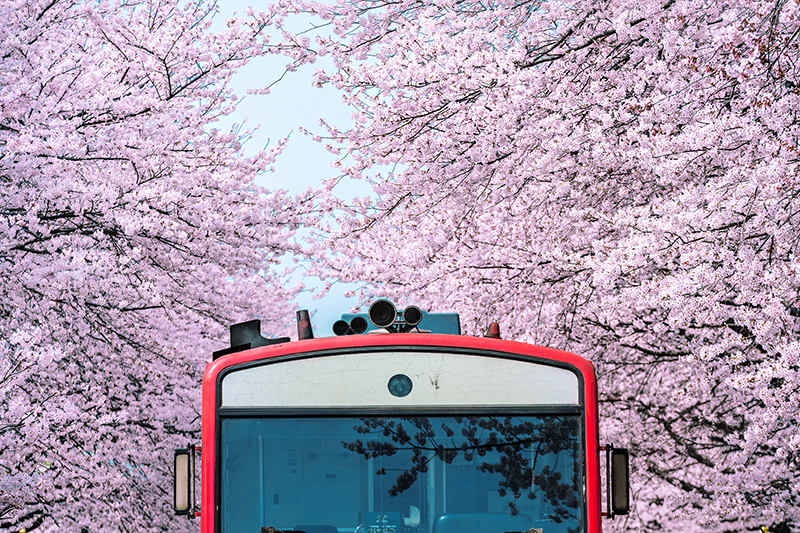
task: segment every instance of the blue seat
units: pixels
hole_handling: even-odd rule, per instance
[[[525,532],[535,526],[533,520],[527,514],[520,514],[513,516],[508,513],[469,513],[467,514],[448,514],[437,516],[433,526],[433,533],[492,533]]]
[[[338,533],[338,529],[334,526],[328,525],[299,525],[294,527],[294,531],[309,533]]]

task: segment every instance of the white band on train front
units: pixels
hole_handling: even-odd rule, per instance
[[[221,386],[221,407],[323,407],[366,406],[387,407],[410,406],[457,406],[494,405],[517,406],[544,405],[578,405],[580,401],[578,376],[568,369],[515,359],[482,357],[446,352],[378,351],[315,357],[249,367],[225,374]],[[389,382],[394,376],[407,376],[411,381],[411,390],[390,391]]]

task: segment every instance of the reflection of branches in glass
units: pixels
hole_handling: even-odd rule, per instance
[[[498,493],[503,498],[510,492],[513,497],[508,502],[512,516],[519,513],[514,500],[520,498],[524,491],[531,501],[541,496],[553,509],[547,518],[558,523],[577,515],[569,510],[577,509],[580,480],[579,441],[578,422],[576,417],[549,416],[544,418],[492,417],[454,417],[451,424],[442,421],[439,435],[427,417],[381,418],[361,418],[361,424],[353,428],[360,434],[373,437],[341,444],[347,449],[360,454],[366,458],[389,457],[402,450],[412,452],[411,465],[400,472],[394,484],[389,490],[390,496],[396,496],[412,486],[420,473],[428,472],[428,464],[436,458],[450,465],[459,455],[466,461],[474,461],[476,456],[485,459],[475,467],[481,472],[500,474]],[[567,460],[572,473],[566,479],[548,464],[537,469],[537,462],[546,456],[560,460]],[[386,475],[385,469],[380,469],[375,474]],[[456,437],[456,430],[460,427],[460,437]]]

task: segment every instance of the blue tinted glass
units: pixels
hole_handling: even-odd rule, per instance
[[[402,374],[398,374],[389,379],[388,385],[388,389],[393,396],[400,397],[405,397],[410,393],[413,387],[411,379],[407,376]]]
[[[579,417],[578,416],[515,416],[307,418],[231,418],[222,420],[221,487],[220,514],[223,533],[260,533],[262,527],[318,533],[486,533],[523,532],[537,527],[548,533],[578,532],[583,522],[581,497],[583,485]]]

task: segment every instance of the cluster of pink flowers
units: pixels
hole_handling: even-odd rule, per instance
[[[318,83],[330,83],[344,91],[359,115],[351,131],[333,135],[353,158],[343,162],[346,174],[371,181],[376,194],[368,202],[345,205],[328,245],[340,252],[319,270],[325,275],[350,282],[368,281],[365,295],[378,294],[440,310],[459,310],[469,333],[479,334],[491,320],[499,320],[505,337],[567,349],[592,358],[600,372],[605,437],[632,449],[635,512],[616,526],[635,529],[738,530],[795,520],[800,514],[800,484],[798,338],[800,330],[800,121],[800,13],[797,2],[660,0],[648,2],[624,0],[562,2],[338,1],[334,8],[303,4],[301,8],[331,21],[336,32],[327,42],[338,69],[316,75]]]
[[[294,291],[274,272],[296,226],[300,209],[281,194],[254,187],[252,180],[272,162],[276,153],[263,152],[244,158],[237,136],[215,129],[215,120],[229,111],[234,100],[227,83],[235,70],[250,59],[274,50],[265,33],[272,13],[232,22],[219,34],[208,33],[213,5],[166,0],[137,2],[12,0],[0,4],[0,281],[0,522],[5,528],[52,531],[188,530],[193,524],[172,517],[169,486],[172,449],[199,438],[199,384],[205,362],[225,337],[224,325],[257,316],[277,335],[288,321]]]

